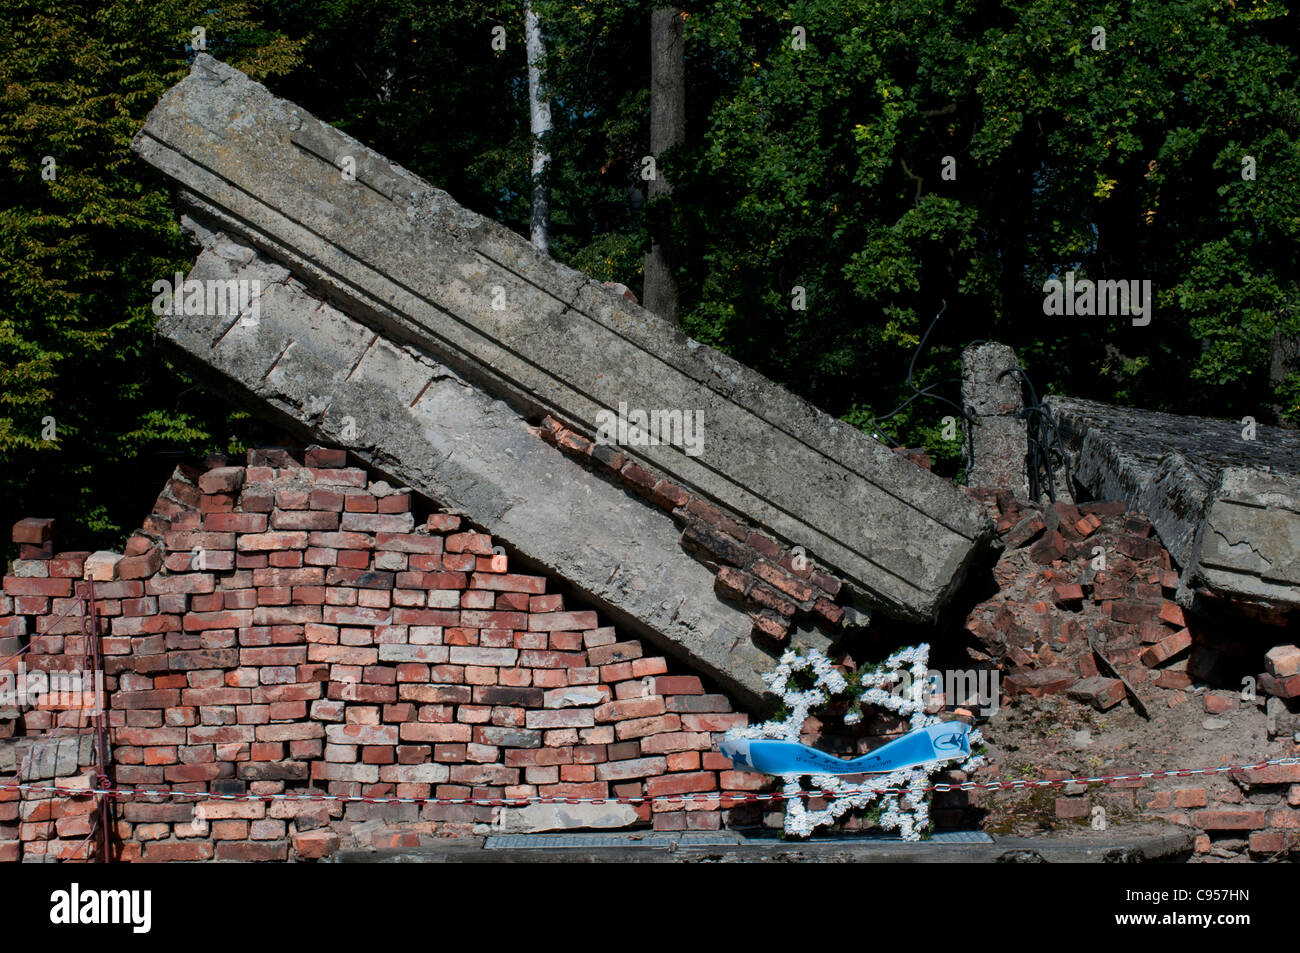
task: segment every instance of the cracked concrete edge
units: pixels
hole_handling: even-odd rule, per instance
[[[1111,418],[1117,414],[1126,415],[1138,435],[1152,428],[1194,430],[1203,419],[1135,411],[1066,398],[1052,398],[1051,406],[1073,455],[1076,478],[1101,499],[1121,499],[1151,520],[1159,537],[1181,570],[1179,601],[1190,605],[1197,587],[1230,598],[1287,608],[1300,606],[1300,478],[1295,473],[1272,470],[1267,460],[1288,461],[1292,435],[1276,436],[1281,449],[1258,448],[1258,466],[1218,465],[1209,453],[1200,457],[1186,439],[1171,440],[1174,450],[1123,430]],[[1250,450],[1232,445],[1233,421],[1215,421],[1214,446],[1226,445],[1225,459],[1238,459]]]
[[[760,524],[788,544],[800,544],[854,581],[857,590],[890,615],[922,622],[935,616],[978,551],[992,540],[992,527],[972,501],[944,482],[732,360],[685,338],[679,331],[580,274],[542,256],[506,228],[460,208],[450,197],[212,58],[199,56],[189,78],[166,92],[132,145],[143,157],[181,182],[181,202],[220,219],[223,227],[283,261],[311,286],[394,338],[420,344],[476,382],[528,412],[546,411],[590,434],[596,409],[609,403],[611,382],[651,400],[644,406],[709,407],[713,428],[707,461],[660,447],[627,448],[670,476]],[[519,314],[498,315],[485,310],[483,290],[494,282],[517,291]],[[341,185],[328,160],[342,149],[355,156],[364,189]],[[654,370],[636,369],[638,360],[654,363]]]
[[[670,516],[550,447],[512,407],[481,390],[417,348],[388,341],[313,294],[280,265],[197,220],[185,220],[203,248],[189,276],[199,280],[256,279],[262,283],[259,323],[246,327],[236,318],[219,325],[206,315],[167,315],[158,320],[159,335],[238,400],[251,401],[284,428],[316,441],[348,449],[381,476],[406,484],[443,508],[462,514],[521,555],[527,566],[562,580],[614,624],[716,680],[741,705],[756,711],[769,703],[760,676],[774,665],[774,657],[752,640],[748,613],[715,594],[713,573],[680,547],[680,531]],[[830,640],[823,635],[812,642],[824,649]]]
[[[1198,580],[1209,589],[1282,606],[1300,606],[1300,478],[1241,468],[1225,468],[1211,498],[1198,539],[1196,570]]]

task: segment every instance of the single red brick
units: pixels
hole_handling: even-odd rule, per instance
[[[1120,679],[1103,677],[1098,675],[1081,680],[1068,690],[1067,695],[1075,700],[1091,705],[1099,711],[1105,711],[1122,702],[1125,697],[1125,689]]]
[[[1293,645],[1280,645],[1272,648],[1265,654],[1266,668],[1269,674],[1277,678],[1287,678],[1300,674],[1300,647]]]
[[[700,678],[696,676],[671,676],[663,675],[656,678],[654,684],[654,691],[661,695],[703,695],[705,691]]]
[[[1274,676],[1269,673],[1265,672],[1260,674],[1259,681],[1260,688],[1264,693],[1275,697],[1287,699],[1300,697],[1300,674],[1283,678]]]
[[[841,607],[836,605],[827,598],[822,597],[817,599],[814,605],[814,611],[824,619],[831,625],[838,625],[844,617],[846,611]]]
[[[632,678],[639,678],[652,675],[661,675],[667,671],[667,663],[663,657],[638,658],[632,662]]]
[[[330,855],[339,849],[341,843],[339,835],[329,830],[315,830],[304,832],[296,832],[291,835],[293,849],[298,858],[304,860],[318,860]]]
[[[686,505],[691,496],[676,484],[660,479],[654,488],[651,495],[652,502],[666,509],[674,509]]]
[[[1055,802],[1055,810],[1056,816],[1065,819],[1076,819],[1088,817],[1090,812],[1090,803],[1088,797],[1056,797]]]
[[[1166,600],[1162,605],[1159,614],[1159,618],[1163,621],[1180,629],[1186,626],[1183,610],[1175,603]]]
[[[782,596],[773,589],[760,583],[755,583],[749,591],[748,598],[751,603],[770,610],[780,617],[792,617],[798,610],[798,606],[790,600]]]
[[[1015,672],[1003,681],[1007,693],[1013,695],[1024,693],[1036,697],[1064,692],[1074,684],[1075,680],[1071,672],[1056,666],[1046,668]]]
[[[245,476],[245,471],[243,467],[218,467],[200,475],[197,482],[199,491],[205,495],[232,494],[238,493],[244,482]]]
[[[306,549],[308,541],[308,533],[301,531],[287,531],[240,535],[237,541],[237,548],[241,553],[300,549]]]
[[[773,617],[761,614],[751,613],[750,617],[752,622],[754,632],[777,641],[784,641],[788,635],[789,621],[780,621]]]
[[[1141,655],[1141,660],[1146,666],[1153,667],[1163,663],[1191,646],[1192,642],[1191,634],[1187,629],[1183,629],[1145,650]]]
[[[1080,538],[1086,538],[1098,529],[1101,525],[1101,520],[1092,514],[1083,517],[1074,523],[1074,529]]]
[[[549,613],[563,610],[563,597],[558,594],[532,596],[529,601],[528,607],[529,613]]]
[[[4,576],[2,586],[4,593],[11,596],[42,596],[48,598],[66,598],[72,594],[70,578],[28,577]]]
[[[1156,676],[1154,684],[1161,688],[1181,691],[1191,686],[1193,680],[1187,673],[1171,670],[1162,670]]]
[[[218,532],[249,533],[261,533],[265,531],[267,526],[267,516],[263,513],[211,513],[204,516],[203,521],[203,529]]]
[[[754,583],[754,579],[747,573],[729,566],[721,566],[715,577],[715,589],[725,598],[739,599],[745,596]]]
[[[341,449],[317,447],[313,447],[306,450],[304,456],[304,465],[309,468],[326,469],[340,469],[346,467],[346,451]]]
[[[85,558],[91,554],[87,552],[77,552],[73,553],[61,553],[51,559],[49,569],[50,577],[61,577],[78,579],[82,578]]]
[[[1249,849],[1252,853],[1273,854],[1287,850],[1290,840],[1286,832],[1280,831],[1270,831],[1266,832],[1252,832],[1249,836]]]
[[[213,859],[213,844],[200,840],[179,842],[151,842],[144,845],[143,860],[147,862],[161,862],[174,861],[189,862],[209,860]]]
[[[1054,531],[1047,534],[1030,548],[1030,557],[1035,563],[1046,564],[1062,558],[1066,550],[1065,541],[1059,532]]]
[[[51,518],[25,518],[15,523],[12,532],[12,542],[17,543],[34,544],[38,545],[50,541],[53,537],[55,525],[55,520]]]
[[[629,462],[621,471],[621,477],[636,489],[650,493],[658,482],[658,478],[635,463]]]
[[[468,553],[483,556],[489,556],[493,554],[492,547],[492,539],[490,535],[471,532],[451,534],[445,540],[445,551],[453,554]]]
[[[1076,583],[1056,585],[1053,589],[1054,603],[1063,607],[1081,602],[1084,596],[1082,587]]]
[[[768,560],[777,561],[781,554],[781,546],[775,541],[759,532],[751,532],[746,539],[746,544]]]
[[[162,568],[163,560],[163,550],[159,547],[154,547],[149,549],[143,554],[125,557],[117,563],[118,579],[127,580],[149,578],[153,576]]]
[[[1203,701],[1205,712],[1213,714],[1221,714],[1236,710],[1239,706],[1237,698],[1233,693],[1213,691],[1205,695]]]
[[[1241,810],[1208,810],[1196,811],[1192,816],[1192,826],[1206,830],[1249,830],[1267,827],[1267,811],[1263,809],[1245,809]]]
[[[813,589],[801,581],[790,576],[777,566],[764,561],[760,561],[751,566],[751,571],[757,576],[796,601],[805,602],[813,597]]]
[[[354,492],[345,495],[344,506],[344,513],[378,513],[378,504],[376,498],[365,492]]]
[[[1111,618],[1118,622],[1137,625],[1158,615],[1159,611],[1158,605],[1150,601],[1134,600],[1125,599],[1112,602],[1110,613]]]

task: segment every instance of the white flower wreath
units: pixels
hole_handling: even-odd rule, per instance
[[[830,825],[850,810],[866,808],[882,799],[881,829],[898,831],[903,840],[919,840],[929,821],[929,803],[924,789],[932,772],[952,767],[969,771],[985,762],[982,756],[974,754],[958,765],[935,765],[903,769],[863,782],[849,783],[833,775],[811,775],[812,788],[804,788],[801,775],[785,775],[786,810],[784,828],[788,835],[806,837],[818,826]],[[798,742],[804,724],[812,710],[848,690],[848,682],[838,668],[821,652],[812,648],[805,656],[787,649],[773,671],[761,677],[782,700],[789,713],[786,718],[728,731],[728,738],[773,738]],[[929,644],[923,644],[891,654],[875,671],[862,673],[860,705],[844,715],[845,725],[862,721],[862,706],[885,708],[910,719],[912,730],[940,722],[940,717],[925,714],[925,689],[928,670]],[[803,800],[824,791],[830,796],[827,808],[809,812]],[[811,668],[814,676],[814,686],[803,691],[792,684],[794,674]],[[978,729],[972,729],[968,737],[973,748],[982,739]],[[910,682],[901,692],[896,689],[909,668]]]

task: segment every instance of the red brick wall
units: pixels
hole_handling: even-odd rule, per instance
[[[722,730],[748,721],[692,675],[671,675],[669,662],[601,623],[594,611],[568,611],[545,577],[512,572],[490,537],[466,529],[455,515],[433,514],[417,526],[410,498],[346,465],[341,451],[310,450],[303,466],[282,451],[251,451],[249,466],[177,470],[120,562],[55,551],[48,526],[28,520],[15,531],[26,540],[0,595],[0,647],[32,643],[21,659],[29,670],[75,668],[84,648],[79,610],[51,627],[96,562],[95,598],[102,621],[113,779],[120,786],[238,794],[301,792],[407,798],[617,797],[715,791],[731,763],[713,750]],[[411,846],[423,836],[464,833],[493,822],[501,808],[485,806],[135,798],[115,804],[115,850],[122,859],[283,859],[317,856],[337,846]],[[85,853],[95,800],[0,790],[0,860]],[[717,802],[638,804],[637,821],[660,830],[717,829],[723,823]],[[0,714],[0,736],[51,736],[86,730],[87,717],[77,710],[28,709]],[[95,771],[83,766],[61,786],[89,786]],[[723,779],[748,788],[760,779],[728,773]]]

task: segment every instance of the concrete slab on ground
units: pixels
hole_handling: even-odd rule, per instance
[[[1200,587],[1227,598],[1251,600],[1284,608],[1300,607],[1300,432],[1234,421],[1137,410],[1077,399],[1053,397],[1048,402],[1073,457],[1075,477],[1100,499],[1122,499],[1152,520],[1160,539],[1181,568],[1184,592]]]
[[[1123,832],[1080,831],[1077,835],[1046,837],[1005,837],[985,835],[982,842],[960,842],[939,836],[925,842],[904,842],[896,838],[874,836],[818,838],[808,842],[783,841],[774,836],[750,837],[730,831],[673,834],[642,832],[607,832],[584,835],[580,846],[556,846],[563,840],[576,835],[532,835],[509,838],[508,844],[491,846],[499,837],[452,838],[416,849],[344,850],[329,859],[336,863],[768,863],[1137,863],[1186,861],[1194,851],[1190,833],[1168,825],[1142,825]],[[639,844],[628,843],[635,835],[644,838]]]

